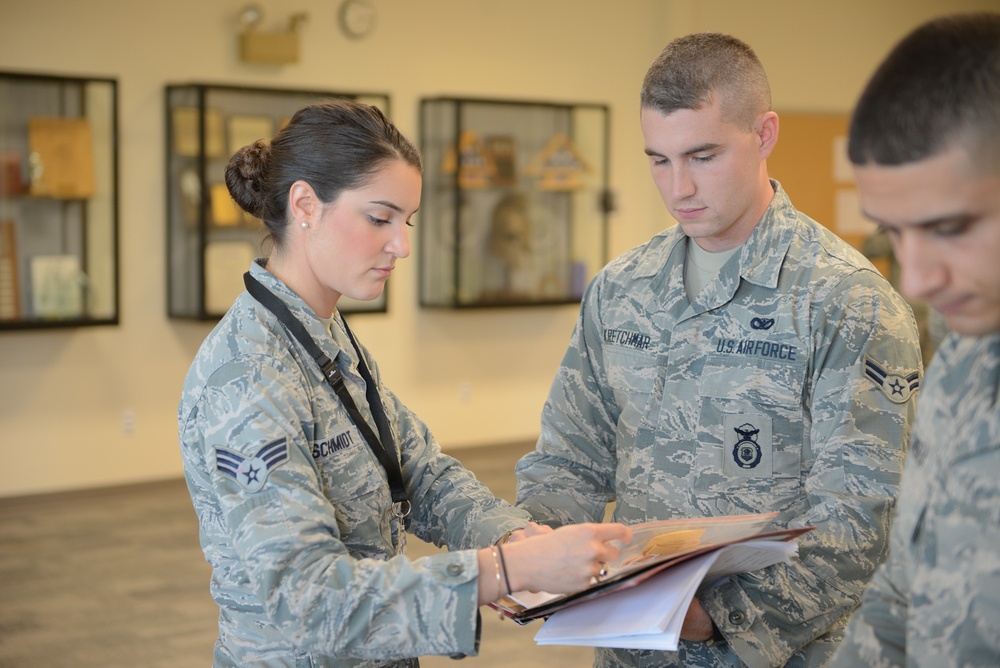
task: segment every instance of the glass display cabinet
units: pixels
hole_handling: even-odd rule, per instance
[[[382,94],[355,94],[326,91],[259,88],[192,83],[166,86],[167,224],[168,313],[170,317],[200,320],[218,320],[244,288],[243,277],[253,258],[267,253],[262,245],[266,231],[262,221],[245,214],[232,199],[225,184],[225,170],[230,158],[238,149],[259,139],[272,137],[300,107],[330,98],[346,98],[373,105],[389,115],[389,98]],[[386,294],[385,290],[379,298],[370,302],[342,298],[337,305],[342,312],[378,312],[386,310]]]
[[[118,205],[118,115],[117,80],[111,79],[0,72],[0,330],[28,329],[118,324],[119,318]]]
[[[423,190],[419,217],[420,259],[420,298],[422,306],[452,308],[567,304],[579,301],[588,282],[603,265],[607,256],[609,112],[606,105],[453,98],[422,99],[420,110],[421,146],[424,162]]]

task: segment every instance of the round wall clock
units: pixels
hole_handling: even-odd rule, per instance
[[[375,27],[377,15],[374,4],[368,0],[343,0],[338,13],[338,20],[340,28],[345,35],[353,39],[361,39],[371,34]]]

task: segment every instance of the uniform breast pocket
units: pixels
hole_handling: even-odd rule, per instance
[[[313,442],[313,456],[322,481],[324,494],[334,507],[338,527],[343,541],[352,553],[363,553],[382,540],[388,530],[387,516],[391,510],[391,499],[385,477],[381,472],[379,463],[355,427],[351,426],[330,437]]]
[[[730,497],[731,502],[725,512],[779,510],[799,500],[804,430],[803,407],[804,365],[755,360],[752,365],[734,365],[730,359],[711,357],[707,360],[699,385],[701,408],[699,423],[700,465],[695,487],[703,494],[720,494]]]
[[[649,414],[649,406],[650,396],[658,374],[657,358],[654,353],[621,348],[616,346],[606,346],[604,350],[605,368],[609,385],[615,395],[616,403],[620,408],[619,430],[634,434],[644,416]]]

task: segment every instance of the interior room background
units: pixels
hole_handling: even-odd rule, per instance
[[[393,121],[417,144],[419,99],[441,95],[607,104],[611,112],[610,184],[617,207],[609,218],[609,259],[672,224],[650,179],[638,121],[638,92],[645,69],[668,41],[687,32],[709,30],[733,33],[754,46],[770,75],[776,111],[847,114],[875,64],[904,33],[930,17],[958,10],[1000,9],[997,0],[760,0],[374,0],[378,21],[372,35],[356,41],[343,36],[336,23],[340,0],[259,0],[265,27],[278,28],[295,12],[309,15],[301,29],[299,62],[282,66],[250,65],[239,61],[237,16],[246,3],[239,0],[177,0],[164,4],[116,0],[0,0],[0,71],[117,78],[119,86],[119,159],[120,323],[116,326],[0,332],[0,497],[157,480],[182,475],[176,435],[176,408],[184,374],[211,325],[167,318],[164,86],[191,82],[390,94]],[[535,438],[544,398],[569,339],[578,310],[575,306],[450,311],[419,308],[417,290],[419,244],[412,234],[414,256],[400,263],[391,280],[387,313],[355,314],[351,325],[379,361],[386,383],[429,424],[446,450],[462,446],[494,447]]]

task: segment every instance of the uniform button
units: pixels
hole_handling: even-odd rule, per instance
[[[735,610],[730,612],[728,618],[730,623],[734,625],[741,625],[745,620],[745,615],[743,611],[739,610]]]
[[[453,563],[448,565],[446,570],[449,575],[454,576],[458,576],[462,574],[464,569],[462,565],[458,563]]]

